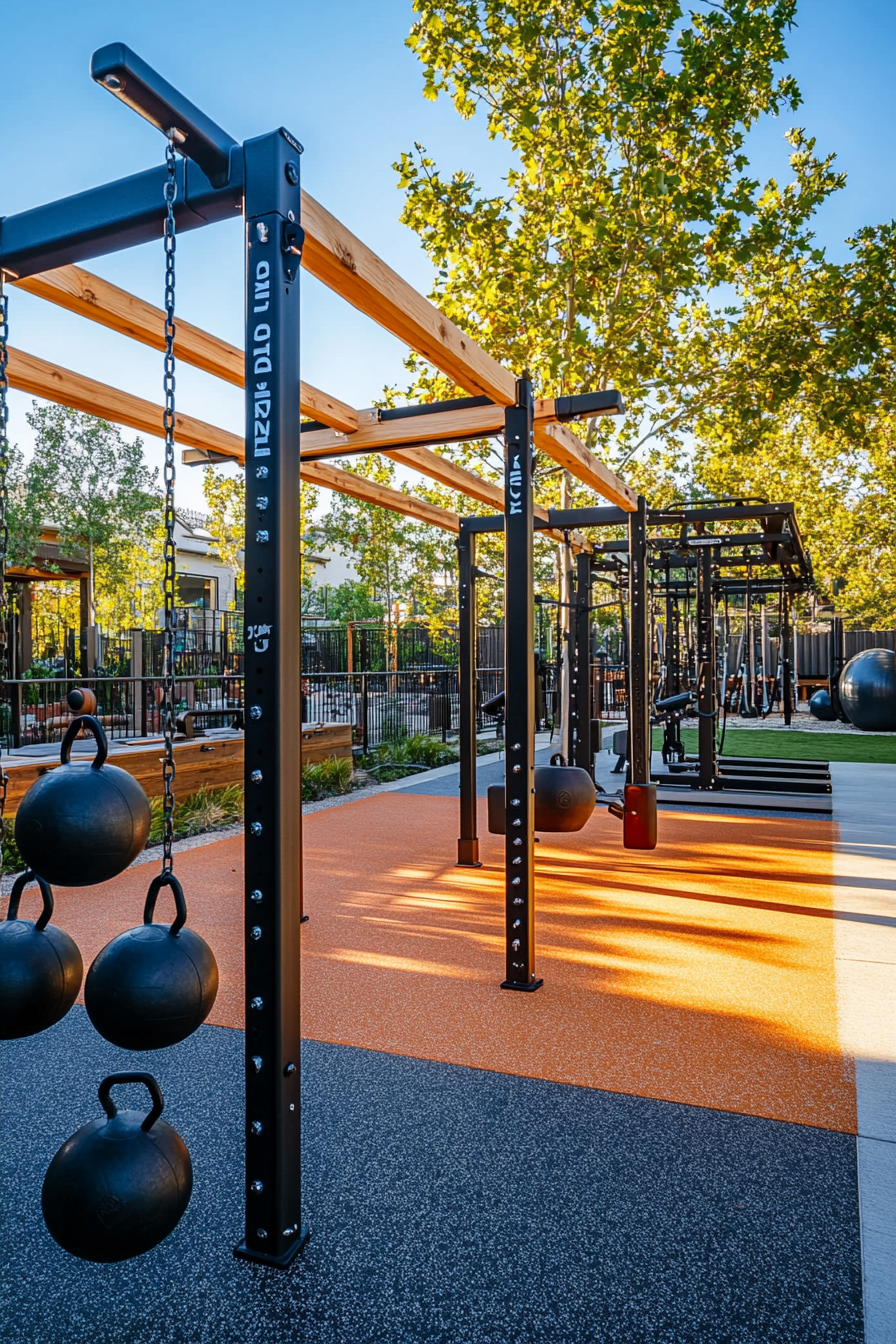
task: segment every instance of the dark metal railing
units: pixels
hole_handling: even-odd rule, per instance
[[[67,693],[75,687],[89,687],[97,696],[97,715],[111,741],[161,735],[162,680],[157,677],[128,678],[122,677],[69,678],[21,679],[4,683],[0,712],[0,741],[4,750],[60,741],[73,715],[66,701]],[[209,721],[227,727],[229,711],[239,711],[243,699],[242,678],[231,676],[177,678],[175,685],[175,706],[178,713],[193,710],[201,727],[203,710],[210,712]]]

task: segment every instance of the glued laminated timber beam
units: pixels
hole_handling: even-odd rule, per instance
[[[318,231],[309,253],[307,242],[303,262],[343,296],[395,333],[466,387],[489,396],[494,404],[384,424],[365,423],[355,408],[303,381],[301,388],[301,411],[328,427],[306,450],[330,456],[333,450],[388,452],[389,446],[425,445],[502,432],[504,396],[515,397],[515,379],[310,198],[305,196],[310,222]],[[164,349],[164,313],[153,305],[73,264],[16,281],[18,287],[156,349]],[[635,509],[635,494],[558,420],[555,399],[540,399],[535,406],[536,445],[599,494],[628,511]],[[179,359],[237,386],[244,386],[244,359],[242,350],[180,319],[176,325],[175,352]],[[400,333],[390,324],[400,304],[407,305]],[[469,481],[469,497],[492,503],[472,487],[474,478]],[[474,371],[461,378],[461,366]],[[376,282],[385,287],[373,293]]]
[[[10,348],[7,374],[11,387],[73,408],[157,437],[161,436],[163,410],[161,406]],[[300,468],[303,479],[399,512],[453,532],[459,531],[459,516],[454,512],[387,488],[321,462],[309,462]],[[226,459],[240,461],[244,460],[244,439],[238,435],[189,416],[178,413],[175,420],[175,438],[180,445],[201,453],[210,460]]]
[[[164,327],[165,316],[162,310],[126,291],[74,265],[66,265],[55,270],[34,275],[15,282],[17,287],[158,350],[165,349]],[[242,350],[181,319],[176,319],[175,358],[240,387],[244,387],[244,355]],[[358,415],[354,408],[305,382],[301,384],[300,403],[302,412],[339,431],[350,433],[358,428]]]
[[[9,385],[29,394],[44,398],[157,437],[161,436],[163,408],[156,404],[10,347],[8,370]],[[244,464],[245,446],[242,436],[179,412],[175,419],[175,440],[185,451],[184,460],[191,464],[229,460]],[[422,473],[497,510],[503,509],[503,494],[498,486],[420,446],[389,454]],[[319,471],[325,464],[305,459],[304,442],[330,430],[303,435],[302,477],[374,503],[383,503],[377,492],[385,488],[366,482],[370,489],[363,495],[362,478],[336,468]],[[420,510],[413,516],[455,532],[456,513],[419,500]],[[398,491],[387,491],[393,503],[382,505],[410,515],[415,498]],[[584,537],[575,536],[574,544],[587,547]],[[547,518],[547,511],[538,509],[539,514]],[[391,422],[401,426],[409,421]]]

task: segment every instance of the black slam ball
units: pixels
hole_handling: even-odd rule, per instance
[[[149,802],[140,784],[125,771],[106,763],[108,743],[101,723],[87,714],[71,722],[61,745],[61,765],[38,779],[27,792],[16,814],[15,841],[26,864],[55,886],[87,886],[105,882],[125,870],[145,846],[150,827]],[[70,761],[71,746],[81,726],[87,726],[96,737],[98,751],[92,762]]]
[[[42,1211],[49,1232],[62,1248],[83,1260],[101,1263],[124,1261],[151,1250],[173,1231],[190,1202],[193,1178],[189,1153],[178,1132],[159,1120],[164,1104],[158,1084],[152,1074],[119,1073],[102,1080],[98,1095],[107,1116],[86,1123],[60,1147],[47,1170],[42,1189]],[[148,1115],[139,1111],[118,1112],[110,1095],[111,1086],[121,1083],[143,1083],[149,1089],[154,1104]]]
[[[11,892],[6,920],[0,923],[0,1039],[9,1040],[33,1035],[55,1024],[65,1016],[75,1001],[82,981],[83,965],[78,947],[65,931],[49,923],[53,912],[53,895],[47,883],[30,872],[24,872],[17,879]],[[44,908],[35,922],[17,918],[20,900],[25,887],[35,881],[39,885]]]
[[[829,691],[823,688],[816,691],[809,700],[809,709],[812,716],[821,721],[835,721],[837,716],[832,704]]]

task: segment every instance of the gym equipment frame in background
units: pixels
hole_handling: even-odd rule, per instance
[[[383,451],[481,501],[503,507],[501,489],[429,451],[426,445],[517,431],[529,452],[532,443],[624,512],[636,508],[634,493],[569,430],[565,422],[622,410],[617,392],[537,401],[528,387],[521,405],[517,380],[300,189],[300,144],[284,127],[241,144],[233,139],[123,44],[111,44],[93,54],[91,77],[175,141],[179,152],[175,214],[178,233],[244,215],[246,348],[238,351],[197,328],[179,322],[175,355],[246,389],[245,438],[178,414],[174,431],[187,463],[232,460],[246,464],[246,766],[245,907],[246,963],[246,1231],[237,1255],[285,1268],[307,1237],[301,1224],[300,1103],[300,926],[302,907],[300,760],[300,477],[457,532],[458,515],[353,476],[318,459],[355,452]],[[79,269],[81,262],[163,237],[165,169],[161,166],[0,220],[0,272],[21,288],[156,348],[162,348],[164,315],[157,308]],[[299,274],[302,266],[449,376],[471,396],[439,405],[364,412],[301,382],[299,360]],[[18,350],[10,350],[9,381],[13,387],[158,435],[162,426],[162,408]],[[532,503],[528,470],[529,515],[548,515]],[[302,409],[317,418],[302,424]]]
[[[517,405],[506,412],[505,515],[461,518],[459,537],[459,693],[460,833],[457,850],[458,867],[480,867],[476,786],[476,535],[488,532],[505,533],[505,706],[505,978],[501,988],[533,992],[544,983],[535,973],[534,882],[534,732],[533,543],[535,530],[566,533],[574,529],[627,525],[629,538],[621,543],[635,560],[629,564],[630,631],[629,682],[632,775],[624,790],[624,842],[627,847],[652,848],[655,843],[656,813],[655,789],[650,780],[650,760],[647,526],[650,517],[644,497],[638,497],[635,511],[603,507],[547,511],[547,518],[535,518],[532,509],[531,386],[523,379],[518,385]],[[578,555],[575,623],[576,665],[588,663],[591,570],[594,556],[590,547]],[[574,757],[580,767],[591,745],[591,720],[587,678],[580,668],[576,679]],[[593,777],[593,761],[583,765]]]

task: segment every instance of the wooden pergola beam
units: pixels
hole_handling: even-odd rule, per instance
[[[74,265],[69,265],[15,282],[17,287],[156,349],[164,350],[164,312],[146,301]],[[240,387],[244,387],[244,353],[239,348],[178,318],[176,323],[175,358]],[[302,412],[346,434],[358,429],[358,413],[353,407],[303,381],[299,398]]]
[[[163,407],[52,364],[10,347],[7,372],[10,387],[47,399],[157,437],[161,437]],[[323,463],[310,462],[302,465],[301,474],[304,479],[383,507],[389,508],[450,531],[459,531],[458,514]],[[180,446],[240,462],[244,461],[244,439],[238,435],[189,416],[176,414],[175,437]]]
[[[161,406],[16,349],[9,348],[8,377],[10,387],[157,437],[163,437],[163,410]],[[239,435],[178,412],[175,418],[175,439],[182,446],[208,450],[229,458],[240,458],[244,452],[244,439]]]
[[[604,498],[627,512],[637,512],[637,495],[614,472],[591,453],[585,445],[564,423],[548,423],[535,419],[534,436],[536,446],[552,458],[578,479],[593,489]]]
[[[328,454],[351,441],[351,451],[388,451],[388,446],[414,443],[423,445],[499,433],[503,428],[503,396],[515,397],[515,379],[310,198],[304,197],[317,231],[317,243],[302,257],[311,272],[318,275],[350,301],[391,330],[399,308],[405,315],[401,337],[470,390],[483,391],[497,404],[384,423],[364,422],[355,408],[304,382],[301,386],[301,410],[330,428],[306,448]],[[164,314],[159,308],[77,266],[69,265],[16,282],[18,287],[158,350],[164,349]],[[631,512],[636,508],[635,494],[566,427],[557,423],[554,399],[538,399],[535,409],[536,445],[604,497]],[[180,319],[176,325],[175,356],[241,388],[244,384],[244,358],[242,350]],[[475,373],[465,380],[457,372],[465,360]],[[471,498],[483,499],[473,488],[474,475],[470,473]],[[332,276],[335,256],[340,268]]]
[[[301,462],[302,479],[407,516],[452,532],[459,532],[460,516],[453,511],[431,504],[416,497],[370,481],[324,462]]]
[[[301,263],[311,274],[423,356],[470,393],[486,395],[501,406],[513,404],[516,396],[516,378],[413,288],[313,198],[303,191],[301,224],[306,234]]]

